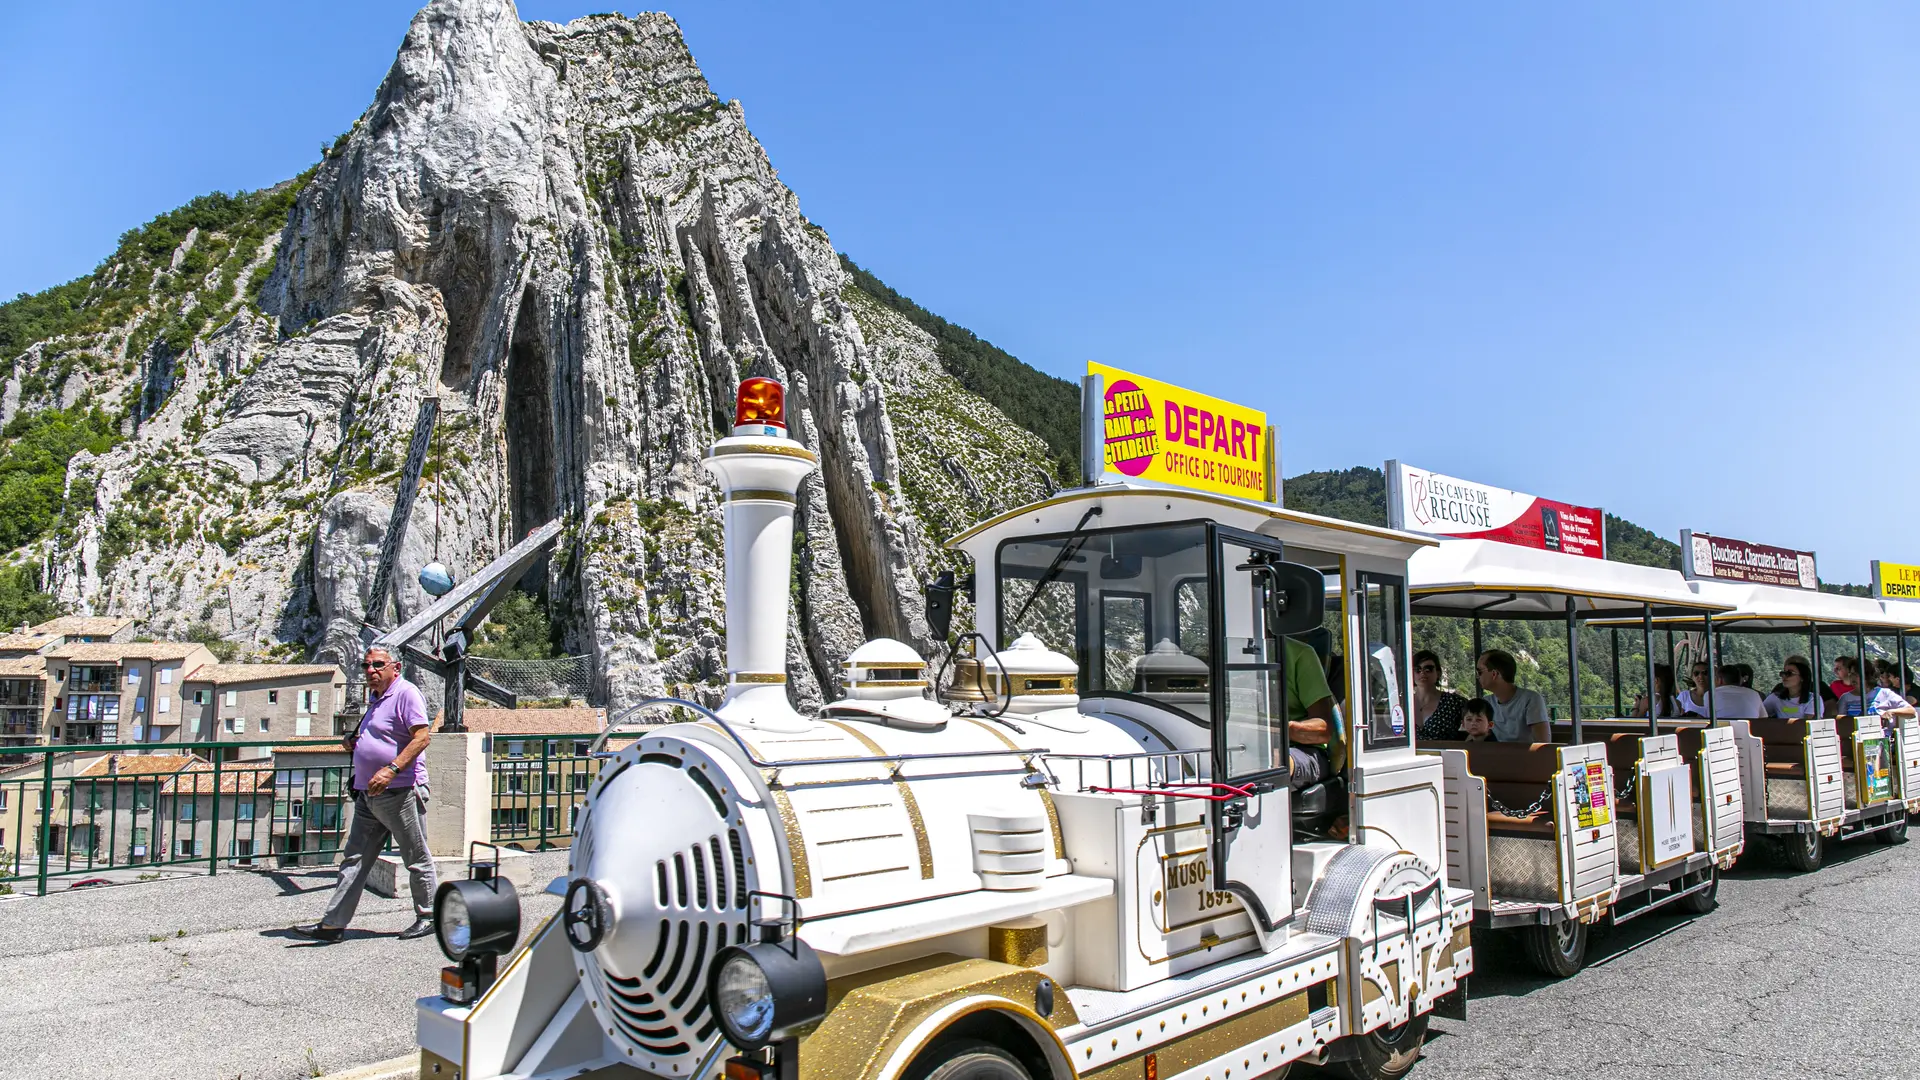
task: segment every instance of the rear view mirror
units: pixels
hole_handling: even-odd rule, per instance
[[[1298,635],[1322,627],[1325,610],[1325,576],[1320,570],[1306,565],[1280,561],[1251,563],[1241,568],[1265,575],[1267,585],[1264,598],[1268,634],[1275,637]]]
[[[923,588],[927,618],[933,639],[937,642],[946,642],[950,637],[955,595],[957,590],[955,574],[950,570],[945,570]]]
[[[1138,577],[1142,571],[1143,561],[1140,555],[1119,555],[1109,554],[1100,560],[1100,577],[1107,580],[1125,580]]]

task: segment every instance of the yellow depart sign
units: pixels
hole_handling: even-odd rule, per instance
[[[1224,495],[1272,501],[1274,489],[1272,431],[1263,412],[1098,363],[1089,363],[1089,374],[1102,377],[1104,394],[1104,471]]]
[[[1920,566],[1874,561],[1872,565],[1875,597],[1888,599],[1920,600]]]

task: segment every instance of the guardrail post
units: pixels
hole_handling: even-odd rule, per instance
[[[542,752],[539,808],[538,806],[540,838],[537,850],[545,851],[550,849],[546,814],[551,794],[551,764],[552,738],[542,739]]]
[[[209,850],[209,876],[217,875],[220,801],[220,785],[222,760],[217,749],[213,760],[212,787],[212,795]]]
[[[53,753],[49,750],[43,753],[43,769],[40,807],[41,811],[37,881],[38,895],[44,897],[47,891],[48,870],[51,824],[51,797],[53,762]]]

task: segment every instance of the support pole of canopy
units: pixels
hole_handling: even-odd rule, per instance
[[[1905,629],[1896,631],[1897,647],[1897,661],[1899,665],[1899,678],[1900,682],[1899,691],[1904,697],[1914,689],[1909,685],[1908,676],[1908,668]]]
[[[1472,618],[1472,656],[1468,659],[1477,669],[1482,651],[1482,637],[1480,616],[1476,610]],[[1476,697],[1482,696],[1476,676]]]
[[[1565,601],[1567,640],[1569,655],[1570,712],[1572,728],[1572,743],[1577,746],[1583,742],[1579,673],[1579,662],[1577,650],[1578,638],[1578,626],[1576,612],[1576,602],[1572,596],[1568,596]]]
[[[1818,689],[1822,679],[1822,662],[1818,626],[1813,620],[1808,620],[1808,629],[1810,644],[1810,657],[1813,685],[1803,688],[1812,695],[1811,701],[1814,706],[1814,716],[1824,716],[1823,699]]]
[[[1612,682],[1614,697],[1614,717],[1624,716],[1620,661],[1620,638],[1619,627],[1610,627],[1611,647]]]
[[[1646,694],[1648,713],[1648,733],[1654,735],[1659,734],[1658,723],[1659,703],[1655,678],[1655,661],[1652,649],[1653,631],[1651,604],[1643,604],[1643,636],[1645,644]]]
[[[1868,714],[1868,666],[1864,644],[1864,625],[1856,625],[1855,688],[1860,700],[1859,713],[1863,717]]]
[[[1711,612],[1703,612],[1704,623],[1703,636],[1706,652],[1706,661],[1709,669],[1707,697],[1708,718],[1711,726],[1718,726],[1716,691],[1720,664],[1718,639],[1713,624]]]

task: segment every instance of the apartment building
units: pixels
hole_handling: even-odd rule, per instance
[[[0,660],[0,746],[29,746],[42,744],[46,739],[52,713],[52,699],[47,692],[47,666],[44,656],[34,656]]]
[[[183,708],[192,740],[261,740],[277,738],[333,737],[341,733],[336,718],[346,707],[346,678],[339,668],[326,665],[241,664],[207,664],[191,671],[182,686]],[[244,747],[224,756],[241,761],[271,757],[272,747]]]
[[[281,866],[328,865],[336,863],[350,821],[352,756],[338,743],[332,744],[273,747],[273,812],[265,851]]]
[[[490,736],[489,767],[493,774],[492,827],[495,840],[515,842],[540,841],[550,844],[573,832],[587,793],[597,775],[599,762],[587,756],[593,739],[608,726],[605,709],[583,708],[522,709],[468,708],[463,718],[468,730]]]
[[[253,866],[255,855],[267,853],[276,815],[274,772],[270,761],[223,763],[216,783],[214,765],[196,756],[188,765],[168,778],[163,785],[163,808],[170,821],[167,855],[174,860],[202,858],[215,854],[237,866]]]
[[[220,856],[238,865],[251,865],[254,855],[268,851],[275,821],[275,772],[270,762],[222,763],[216,785],[214,764],[195,754],[144,753],[136,754],[63,753],[55,756],[45,836],[50,871],[61,873],[94,868],[139,866],[206,858],[217,844]],[[40,809],[44,781],[40,762],[0,772],[0,848],[19,858],[22,865],[38,862],[42,820]],[[0,867],[0,875],[12,870],[11,863]]]
[[[46,692],[55,702],[49,716],[50,743],[66,745],[191,741],[199,737],[180,721],[191,712],[182,708],[181,692],[187,674],[216,663],[216,658],[203,644],[168,642],[95,642],[65,644],[44,653],[47,669]]]

